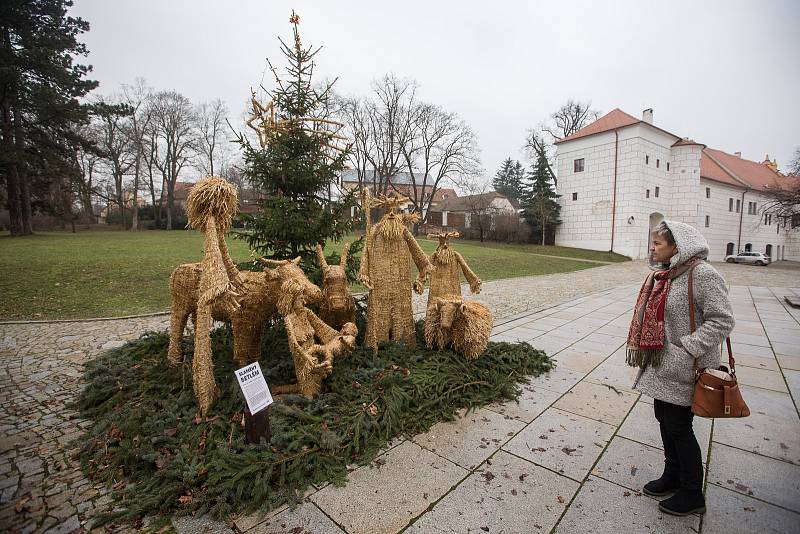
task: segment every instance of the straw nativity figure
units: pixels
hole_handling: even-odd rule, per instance
[[[362,206],[367,216],[367,240],[360,267],[359,278],[363,285],[369,289],[365,345],[376,350],[379,344],[393,340],[415,346],[416,336],[412,310],[412,289],[421,294],[431,266],[427,257],[405,224],[409,219],[397,211],[404,198],[379,196],[370,204],[369,192],[365,189],[362,193]],[[370,225],[370,208],[385,208],[386,213],[376,225]],[[412,259],[418,270],[418,277],[412,282],[409,278]]]
[[[329,265],[326,259],[321,245],[317,244],[316,250],[318,261],[323,273],[322,298],[319,309],[319,316],[324,322],[336,329],[341,328],[346,322],[355,323],[355,315],[356,311],[354,298],[350,292],[347,280],[346,268],[349,249],[349,244],[345,243],[342,250],[339,265]]]
[[[449,242],[450,238],[459,238],[459,232],[428,233],[428,239],[438,238],[439,244],[436,250],[431,257],[432,270],[430,280],[430,287],[428,299],[428,306],[437,298],[444,297],[461,296],[460,274],[463,273],[473,294],[480,293],[482,282],[469,267],[461,254],[451,248]]]
[[[183,360],[181,341],[188,318],[192,317],[196,326],[193,365],[193,386],[201,414],[205,415],[219,394],[214,377],[210,335],[212,320],[230,321],[234,339],[234,359],[240,367],[260,359],[262,335],[268,321],[278,313],[278,297],[290,287],[295,291],[301,287],[305,303],[316,302],[321,296],[321,290],[309,281],[299,266],[300,259],[279,261],[260,259],[266,266],[262,272],[239,272],[229,255],[224,236],[231,225],[232,217],[237,208],[237,196],[235,187],[221,178],[211,177],[200,180],[192,189],[187,200],[187,212],[190,226],[204,233],[204,250],[202,263],[182,264],[174,270],[170,279],[171,304],[170,337],[168,363],[174,366]]]
[[[277,386],[272,389],[275,394],[300,394],[308,398],[315,396],[321,392],[323,379],[331,373],[334,358],[350,353],[355,345],[355,338],[358,332],[354,322],[345,322],[339,331],[331,327],[305,306],[305,299],[303,289],[300,285],[290,283],[282,286],[278,302],[278,309],[283,316],[287,333],[289,348],[293,356],[297,383]]]

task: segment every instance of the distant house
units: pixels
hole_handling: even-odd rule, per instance
[[[481,194],[464,196],[445,199],[432,206],[428,215],[426,228],[433,230],[439,228],[443,229],[462,230],[476,226],[476,217],[483,217],[490,227],[494,216],[501,214],[517,215],[518,206],[511,199],[495,191]]]
[[[416,185],[410,172],[399,172],[390,178],[387,190],[387,195],[400,194],[413,200],[415,189],[417,193],[417,198],[425,203],[430,198],[430,210],[443,201],[458,197],[457,193],[454,189],[441,187],[433,191],[432,178],[428,177],[428,183],[422,187],[423,176],[416,175]],[[345,169],[340,176],[339,185],[344,190],[352,190],[362,186],[358,179],[358,172],[354,169]],[[404,211],[410,211],[414,209],[410,200],[399,207]],[[368,185],[372,185],[372,179],[368,177],[366,181]],[[375,181],[379,181],[376,176]]]

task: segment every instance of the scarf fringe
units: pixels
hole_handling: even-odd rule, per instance
[[[642,350],[630,348],[627,348],[626,355],[626,362],[629,366],[643,369],[648,366],[659,367],[661,363],[661,349],[652,349]]]

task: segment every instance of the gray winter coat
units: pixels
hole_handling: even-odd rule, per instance
[[[725,280],[709,263],[701,262],[693,269],[693,285],[696,331],[691,334],[688,301],[688,271],[672,280],[665,308],[665,340],[660,367],[649,366],[639,372],[633,387],[650,397],[678,405],[690,406],[692,402],[695,374],[693,366],[696,358],[699,368],[718,368],[721,357],[721,345],[734,327],[734,319]],[[678,266],[694,256],[706,259],[709,251],[706,239],[692,226],[680,222],[664,221],[672,233],[679,251],[671,258],[670,267]],[[650,267],[660,271],[664,266],[658,265]]]

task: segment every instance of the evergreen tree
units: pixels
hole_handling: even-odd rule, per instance
[[[546,153],[538,150],[536,161],[528,176],[528,182],[525,186],[522,198],[523,217],[531,227],[533,239],[537,242],[541,240],[541,244],[545,244],[547,232],[561,222],[559,218],[560,212],[560,206],[556,200],[559,196],[554,190],[551,180]]]
[[[299,19],[295,14],[290,20],[293,24],[294,40],[290,47],[279,37],[282,51],[288,63],[285,77],[281,78],[276,71],[276,87],[270,94],[275,114],[275,122],[269,133],[269,141],[265,147],[255,147],[241,134],[238,139],[244,151],[246,177],[255,190],[261,193],[258,213],[243,216],[248,231],[240,235],[257,254],[274,259],[289,259],[300,255],[313,263],[315,245],[328,239],[340,240],[350,228],[349,210],[354,198],[351,194],[338,201],[328,199],[328,191],[335,185],[337,176],[343,169],[349,150],[340,151],[330,148],[331,137],[325,133],[326,122],[322,121],[327,113],[331,82],[316,90],[312,85],[313,59],[320,50],[302,46],[297,27]]]
[[[515,162],[511,173],[513,188],[515,196],[513,198],[518,201],[521,201],[524,191],[525,169],[518,160]]]
[[[514,162],[511,158],[507,158],[497,172],[492,182],[494,189],[499,193],[515,201],[520,200],[522,192],[522,186],[524,175],[524,169],[519,161]]]
[[[74,57],[88,54],[84,45],[77,40],[78,36],[89,29],[89,24],[79,18],[67,17],[66,12],[73,2],[66,0],[4,0],[0,5],[0,111],[2,127],[0,146],[0,179],[5,183],[12,235],[32,234],[32,207],[52,208],[52,192],[54,188],[62,189],[62,176],[76,173],[74,162],[76,147],[84,142],[76,133],[78,126],[88,121],[88,108],[78,100],[98,85],[96,81],[84,79],[91,68],[74,62]]]

